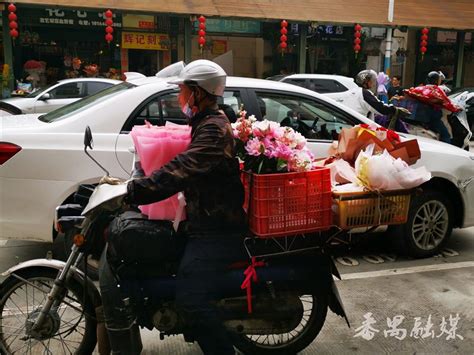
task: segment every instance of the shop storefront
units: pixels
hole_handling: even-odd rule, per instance
[[[39,86],[43,86],[49,83],[66,78],[86,76],[115,76],[120,70],[120,37],[122,25],[122,19],[120,13],[113,13],[114,40],[108,44],[105,39],[105,18],[104,11],[82,10],[51,8],[38,8],[19,6],[17,12],[20,25],[20,35],[13,48],[14,68],[15,77],[19,80],[26,79],[25,64],[30,61],[34,61],[42,63],[43,68],[41,72]]]

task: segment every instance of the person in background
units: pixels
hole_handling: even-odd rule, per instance
[[[388,89],[388,97],[390,101],[394,96],[395,98],[403,96],[403,88],[401,85],[401,77],[399,76],[393,76],[391,80],[391,85]]]

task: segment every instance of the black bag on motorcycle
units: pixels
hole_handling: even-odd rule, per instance
[[[171,221],[149,220],[147,216],[135,211],[128,211],[116,217],[110,224],[107,240],[108,241],[107,260],[114,271],[121,277],[153,276],[167,274],[173,271],[181,256],[184,250],[186,238],[183,233],[176,233],[173,228]]]

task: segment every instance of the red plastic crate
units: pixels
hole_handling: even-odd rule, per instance
[[[320,169],[307,172],[297,173],[269,174],[261,175],[244,172],[242,178],[246,193],[244,207],[248,212],[250,230],[256,235],[263,238],[283,237],[329,229],[332,223],[332,199],[330,173],[329,168],[320,168]]]

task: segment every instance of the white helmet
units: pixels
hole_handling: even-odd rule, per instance
[[[207,60],[196,60],[185,66],[183,70],[179,74],[178,78],[169,82],[171,84],[176,84],[195,85],[201,88],[211,95],[218,96],[222,96],[225,88],[227,75],[223,68],[214,62]]]
[[[356,76],[355,81],[359,86],[363,86],[366,83],[372,81],[376,81],[377,79],[377,73],[373,70],[369,69],[371,70],[363,70],[359,72]]]

